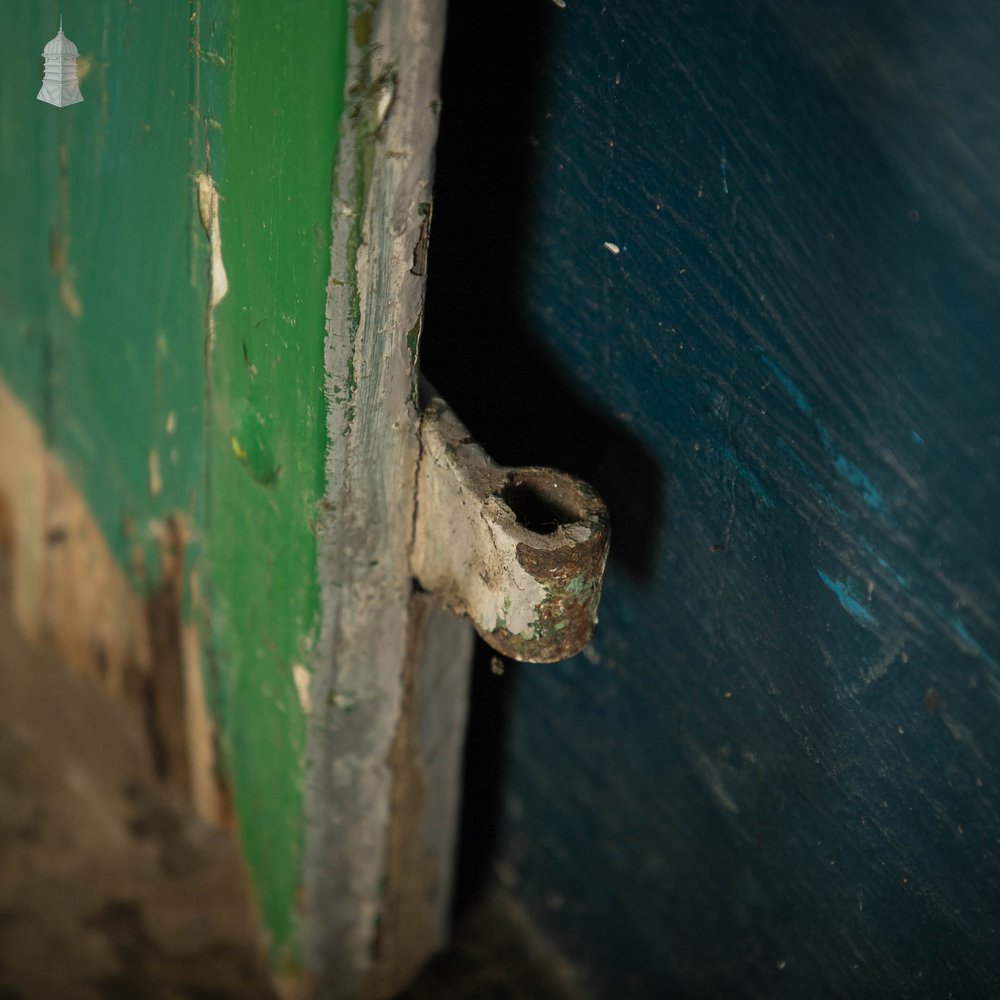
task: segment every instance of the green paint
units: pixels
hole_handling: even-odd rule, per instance
[[[248,401],[243,401],[234,408],[233,419],[234,430],[231,439],[232,449],[238,460],[246,467],[254,481],[263,486],[271,487],[277,483],[280,470],[271,445],[275,432],[271,415],[263,412]]]
[[[293,681],[292,664],[308,662],[320,615],[314,528],[323,482],[326,443],[323,350],[332,204],[331,177],[343,104],[348,4],[317,0],[277,6],[264,0],[197,0],[180,4],[126,4],[109,0],[14,0],[3,11],[9,45],[0,64],[0,210],[5,238],[0,244],[0,373],[33,413],[70,470],[122,566],[131,570],[135,550],[145,558],[136,586],[156,580],[156,521],[171,513],[184,512],[193,533],[186,564],[202,578],[208,603],[192,607],[190,585],[184,589],[187,614],[201,616],[211,707],[219,723],[224,772],[232,785],[246,856],[279,966],[294,969],[298,954],[296,915],[303,833],[302,788],[304,721]],[[83,103],[63,110],[38,102],[42,46],[56,33],[60,11],[81,55]],[[197,209],[195,177],[209,173],[219,190],[222,248],[230,289],[212,316],[215,347],[207,353],[208,247]],[[344,393],[351,414],[358,380],[350,371]]]
[[[208,441],[211,483],[208,517],[208,555],[215,658],[227,755],[246,853],[279,964],[293,969],[297,961],[296,912],[303,833],[302,782],[305,724],[293,680],[292,664],[308,662],[320,616],[314,524],[323,489],[326,437],[323,354],[332,200],[330,181],[342,105],[347,31],[345,6],[317,0],[277,7],[266,0],[228,0],[220,44],[209,45],[224,59],[224,85],[208,95],[201,113],[223,123],[223,131],[206,131],[212,176],[220,195],[220,230],[229,291],[215,311]],[[346,390],[352,398],[357,385],[351,374]]]
[[[511,603],[511,599],[509,595],[505,595],[502,607],[502,614],[497,615],[496,623],[493,628],[494,631],[502,629],[508,629],[507,615],[509,614]],[[489,627],[483,623],[485,628]]]
[[[203,508],[203,323],[205,295],[203,247],[192,239],[192,212],[188,49],[191,30],[187,5],[158,4],[135,7],[98,0],[78,0],[71,4],[20,1],[4,7],[5,30],[10,41],[0,68],[0,206],[5,238],[0,243],[0,373],[40,422],[50,443],[62,456],[119,561],[131,573],[133,549],[140,551],[146,570],[133,578],[140,587],[156,578],[156,520],[178,510],[197,522]],[[60,10],[80,53],[84,103],[61,110],[35,100],[41,77],[41,49],[58,29]],[[151,464],[159,469],[159,484],[151,474]]]

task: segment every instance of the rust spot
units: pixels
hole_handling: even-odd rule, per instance
[[[548,592],[530,634],[515,634],[502,627],[490,632],[490,644],[515,659],[533,662],[556,662],[574,655],[586,646],[593,632],[610,538],[609,516],[605,504],[588,485],[576,480],[574,495],[568,495],[564,488],[555,493],[547,487],[553,475],[547,470],[524,469],[510,477],[503,496],[520,523],[543,539],[553,539],[562,545],[519,543],[516,551],[518,563]],[[580,542],[570,532],[579,525],[589,529],[589,535]]]
[[[523,662],[555,662],[579,653],[587,644],[594,628],[609,540],[609,520],[606,506],[588,484],[560,471],[539,467],[506,468],[493,463],[440,397],[434,397],[425,406],[421,426],[423,457],[418,470],[418,498],[412,561],[418,581],[447,608],[468,616],[483,639],[501,654]]]

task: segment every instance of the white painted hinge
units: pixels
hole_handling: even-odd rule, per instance
[[[496,650],[516,660],[553,663],[576,654],[588,644],[595,624],[609,542],[609,521],[606,506],[589,485],[565,473],[541,467],[509,468],[495,464],[442,399],[432,394],[423,412],[412,569],[421,585],[452,611],[468,616],[479,634]]]

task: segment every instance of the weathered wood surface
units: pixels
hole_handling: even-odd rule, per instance
[[[179,791],[164,787],[142,726],[126,707],[60,661],[26,643],[11,616],[9,594],[0,581],[0,964],[0,994],[27,999],[56,997],[93,998],[155,996],[273,997],[266,952],[240,853],[231,837],[206,822]],[[0,528],[0,575],[8,575],[11,535]]]
[[[209,816],[225,822],[230,799],[276,958],[294,970],[299,951],[304,711],[300,697],[319,620],[316,538],[324,459],[323,327],[330,238],[330,177],[343,98],[347,5],[315,2],[280,11],[253,0],[199,0],[193,4],[117,5],[92,0],[65,12],[67,31],[78,45],[83,103],[60,110],[35,101],[41,46],[56,30],[56,5],[17,2],[4,12],[9,33],[0,89],[0,217],[5,225],[0,248],[0,374],[47,450],[43,461],[26,444],[5,448],[3,489],[19,530],[14,558],[16,611],[27,632],[119,693],[131,684],[133,702],[149,701],[151,734],[172,783],[187,786]],[[6,405],[4,438],[31,439],[18,430]]]
[[[994,997],[1000,988],[1000,798],[996,785],[1000,754],[1000,536],[996,528],[1000,458],[997,244],[1000,18],[989,3],[937,4],[601,3],[569,0],[566,6],[523,3],[492,21],[461,4],[451,8],[424,358],[427,374],[496,458],[552,464],[591,481],[607,499],[615,533],[600,622],[590,649],[572,662],[514,674],[500,871],[579,966],[598,997]]]
[[[194,161],[196,175],[207,176],[219,197],[217,218],[202,211],[193,224],[203,253],[210,250],[214,223],[218,228],[218,253],[203,264],[210,277],[200,325],[208,383],[205,419],[205,629],[211,647],[212,707],[220,723],[220,745],[241,825],[243,843],[273,940],[276,964],[291,976],[300,969],[303,952],[306,734],[312,661],[323,615],[317,564],[323,519],[324,460],[327,441],[323,341],[331,232],[330,183],[344,101],[348,4],[319,0],[280,6],[258,0],[202,0],[195,23],[197,108]]]
[[[270,4],[256,0],[196,0],[189,4],[119,4],[90,0],[65,13],[67,30],[79,47],[83,104],[60,110],[36,102],[41,46],[59,24],[56,6],[18,1],[4,15],[11,40],[0,79],[0,503],[13,537],[11,596],[23,633],[131,704],[142,721],[160,776],[240,838],[277,975],[286,991],[318,987],[328,996],[393,990],[445,932],[469,635],[452,621],[424,612],[425,633],[413,629],[409,556],[417,450],[415,369],[425,270],[443,4],[428,2]],[[438,708],[450,729],[442,735],[426,724]],[[413,677],[413,655],[439,657]]]
[[[364,987],[366,997],[394,997],[411,983],[426,961],[450,939],[454,864],[458,836],[462,752],[465,736],[473,633],[467,621],[443,609],[428,594],[413,594],[409,609],[410,644],[402,678],[400,718],[387,761],[392,774],[391,799],[373,962]]]
[[[329,442],[320,565],[324,607],[323,628],[316,652],[307,755],[309,761],[305,876],[310,906],[309,961],[319,972],[320,990],[329,997],[353,996],[366,982],[374,958],[407,948],[406,936],[429,943],[440,940],[446,898],[427,899],[422,913],[432,919],[432,931],[388,921],[386,931],[402,935],[398,941],[378,941],[380,913],[398,889],[391,876],[406,873],[397,856],[389,819],[412,832],[412,864],[424,865],[423,853],[443,872],[450,866],[451,835],[414,839],[425,821],[418,816],[392,816],[395,788],[418,764],[398,761],[391,750],[414,723],[404,717],[409,647],[420,639],[412,631],[410,561],[418,454],[416,369],[426,278],[414,272],[414,259],[429,209],[438,106],[438,69],[445,25],[441,0],[395,0],[361,10],[352,21],[347,100],[334,188],[332,266],[328,292],[326,355]],[[413,805],[431,818],[458,793],[456,772],[446,766],[440,783]],[[447,705],[464,705],[465,684],[444,691],[441,716],[462,721]],[[382,963],[367,987],[377,992],[395,975]],[[460,664],[468,655],[467,640],[452,648]],[[456,767],[459,745],[450,743]]]
[[[33,4],[18,4],[5,11],[16,46],[3,61],[0,94],[0,219],[0,498],[11,523],[12,609],[23,635],[134,708],[144,722],[160,776],[191,799],[205,819],[222,824],[227,812],[219,787],[212,728],[206,712],[197,616],[199,571],[194,543],[201,509],[201,403],[205,392],[200,321],[204,304],[196,245],[191,245],[187,65],[193,23],[184,11],[162,9],[139,18],[95,5],[81,11],[79,73],[91,101],[63,110],[22,99],[38,80],[40,44],[53,35],[58,16]],[[114,86],[119,74],[133,82],[126,92]],[[172,51],[184,54],[177,64],[158,60]]]

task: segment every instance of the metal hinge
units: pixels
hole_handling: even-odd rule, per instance
[[[453,612],[467,615],[482,638],[496,650],[513,659],[534,662],[556,662],[580,652],[589,642],[595,625],[609,543],[609,521],[606,506],[589,485],[568,474],[541,467],[508,468],[495,464],[441,398],[431,392],[421,420],[421,457],[418,471],[417,504],[411,561],[413,572],[420,584]]]

